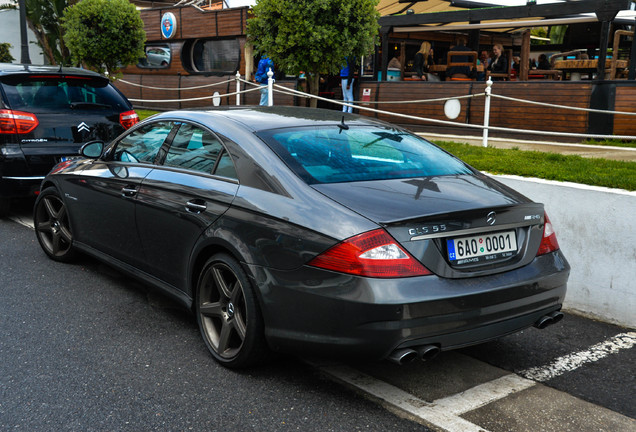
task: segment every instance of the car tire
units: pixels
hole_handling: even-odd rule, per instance
[[[214,255],[207,261],[198,279],[196,301],[196,316],[202,336],[209,350],[217,361],[228,368],[243,368],[264,362],[270,353],[265,341],[263,320],[254,290],[247,276],[237,261],[225,253]]]
[[[70,262],[75,258],[76,252],[73,243],[73,238],[66,206],[55,187],[49,187],[42,191],[37,198],[34,207],[34,225],[37,238],[43,250],[52,260],[63,262]]]

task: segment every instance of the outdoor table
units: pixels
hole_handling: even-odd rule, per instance
[[[554,65],[554,69],[562,71],[565,74],[573,75],[571,74],[587,74],[591,80],[591,78],[598,68],[598,59],[570,59],[568,60],[557,60]],[[616,60],[616,66],[617,70],[621,70],[627,68],[628,64],[628,60]],[[606,59],[606,68],[609,68],[611,63],[611,59]]]

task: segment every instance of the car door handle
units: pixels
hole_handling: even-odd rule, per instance
[[[203,200],[194,200],[192,201],[188,201],[186,204],[186,211],[190,212],[191,213],[199,213],[204,212],[207,208],[207,206]]]
[[[123,187],[121,190],[122,196],[125,197],[133,197],[137,194],[138,190],[137,188],[133,187]]]

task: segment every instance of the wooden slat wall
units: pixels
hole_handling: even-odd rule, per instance
[[[144,22],[144,29],[146,33],[146,37],[147,41],[158,41],[162,39],[160,27],[160,22],[163,11],[155,9],[146,9],[140,11],[141,18]]]
[[[219,37],[232,37],[245,35],[248,8],[240,8],[210,11],[202,11],[192,7],[179,7],[181,8],[149,9],[140,11],[146,33],[147,41],[151,42],[164,41],[160,29],[160,20],[164,13],[171,12],[177,17],[177,33],[174,39],[185,39]]]
[[[636,112],[636,87],[631,87],[617,86],[616,90],[615,111]],[[619,135],[636,135],[636,116],[620,115],[614,115],[614,134]]]
[[[403,81],[399,82],[384,82],[380,83],[368,82],[363,82],[360,87],[360,96],[365,88],[371,89],[371,102],[381,102],[407,100],[423,100],[456,96],[463,96],[470,93],[471,84],[460,82],[428,82],[416,81],[410,82]],[[389,111],[407,115],[444,120],[448,120],[444,114],[444,102],[438,102],[407,104],[378,104],[372,103],[365,106],[385,111]],[[373,116],[379,119],[395,123],[405,124],[414,123],[415,121],[384,114],[373,114],[360,110],[362,114]],[[465,123],[468,115],[468,99],[460,100],[462,109],[460,115],[454,122]],[[431,125],[431,122],[417,122],[423,125]]]
[[[544,131],[587,133],[588,114],[584,112],[528,104],[495,98],[491,98],[490,125],[493,126]],[[362,83],[360,95],[364,88],[371,88],[371,101],[386,101],[430,99],[484,93],[485,83],[403,81],[404,82]],[[498,82],[493,85],[493,93],[520,99],[585,108],[589,107],[592,84],[576,83],[549,82],[535,83],[506,82]],[[410,104],[370,104],[378,109],[406,114],[414,116],[443,120],[448,120],[444,113],[444,102]],[[484,97],[470,99],[461,99],[461,115],[453,122],[483,125],[484,105]],[[393,116],[378,114],[376,118],[400,124],[418,123],[422,125],[434,125],[433,123],[412,121]],[[460,127],[465,131],[479,132],[479,129]]]
[[[570,132],[575,133],[588,133],[588,112],[535,105],[501,99],[491,98],[490,125],[495,126],[542,131]],[[543,81],[545,82],[498,82],[493,84],[492,93],[518,99],[583,108],[589,108],[592,84],[576,82]],[[474,109],[471,113],[472,121],[483,124],[483,103],[474,105]]]
[[[240,56],[239,70],[244,74],[245,67],[244,48],[246,40],[246,24],[248,8],[241,8],[213,11],[201,11],[193,7],[185,7],[181,8],[153,9],[142,10],[141,15],[146,33],[147,43],[166,43],[170,45],[172,57],[170,65],[166,68],[155,69],[145,68],[139,68],[135,65],[129,65],[121,70],[126,74],[165,75],[190,74],[181,64],[181,53],[185,40],[201,38],[237,38],[239,42]],[[178,20],[176,37],[169,40],[162,37],[160,29],[160,20],[163,14],[168,11],[172,12]]]

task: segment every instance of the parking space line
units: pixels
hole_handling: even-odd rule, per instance
[[[450,411],[446,405],[438,406],[436,402],[430,403],[392,385],[346,366],[339,365],[335,366],[317,366],[323,371],[331,376],[387,403],[391,406],[422,420],[424,424],[450,431],[475,432],[488,432],[487,430],[462,418]]]
[[[16,216],[11,216],[8,218],[18,223],[31,229],[34,229],[34,225],[32,220],[30,219],[24,219],[20,217]]]
[[[460,393],[437,400],[433,403],[438,407],[456,415],[459,415],[476,409],[520,391],[534,386],[537,382],[523,378],[515,374],[510,374],[476,386]]]
[[[464,413],[474,410],[555,377],[574,370],[587,363],[594,362],[625,349],[632,348],[636,343],[636,331],[619,334],[586,350],[560,357],[546,366],[531,368],[516,374],[509,374],[453,395],[430,402],[425,401],[393,385],[344,365],[310,363],[332,377],[380,400],[391,407],[418,419],[425,424],[448,431],[488,432],[483,428],[460,417]]]
[[[586,363],[594,362],[606,357],[611,354],[617,353],[619,350],[632,348],[636,343],[636,332],[620,333],[610,339],[592,346],[589,349],[566,355],[558,358],[550,364],[542,367],[535,367],[519,372],[520,375],[526,378],[540,382],[544,382],[551,379],[576,369]]]

